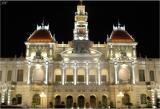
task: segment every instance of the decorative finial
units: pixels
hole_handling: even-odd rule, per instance
[[[42,25],[43,28],[44,26],[44,17],[41,25]]]
[[[119,21],[119,18],[118,20],[118,29],[121,25]]]

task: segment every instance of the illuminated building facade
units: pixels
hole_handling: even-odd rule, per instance
[[[74,102],[79,108],[88,107],[105,107],[109,106],[114,107],[125,107],[132,104],[134,108],[139,106],[144,107],[151,105],[152,107],[156,106],[156,102],[157,98],[160,98],[160,81],[158,77],[160,77],[160,59],[145,59],[137,58],[136,53],[136,49],[137,43],[131,35],[126,31],[125,26],[121,26],[118,22],[118,26],[113,26],[113,30],[110,36],[107,37],[104,44],[96,44],[89,40],[88,32],[88,21],[87,23],[88,16],[84,5],[81,4],[77,6],[77,11],[75,14],[75,20],[73,34],[73,39],[71,42],[59,44],[49,30],[49,25],[45,26],[43,22],[41,26],[37,25],[37,29],[33,32],[25,43],[26,47],[26,58],[1,58],[0,65],[0,88],[1,86],[0,95],[0,102],[14,105],[26,105],[30,107],[48,107],[51,101],[54,105],[60,105],[63,101],[66,107],[73,107]]]

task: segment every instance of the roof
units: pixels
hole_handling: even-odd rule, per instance
[[[32,33],[28,39],[28,42],[39,42],[44,43],[49,42],[47,43],[51,42],[54,42],[55,41],[52,36],[50,30],[49,32],[49,28],[44,26],[41,27],[37,26],[37,30],[36,30]]]
[[[110,37],[111,42],[123,43],[127,43],[134,42],[134,40],[130,34],[125,30],[125,27],[114,27]]]

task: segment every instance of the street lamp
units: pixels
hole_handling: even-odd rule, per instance
[[[42,100],[42,108],[43,106],[43,98],[46,98],[46,94],[43,92],[41,92],[40,96]]]
[[[123,97],[124,95],[122,91],[121,91],[116,95],[119,97]]]

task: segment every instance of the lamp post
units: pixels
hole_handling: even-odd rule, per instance
[[[40,96],[42,100],[42,108],[43,106],[43,98],[46,98],[46,94],[43,92],[41,92]]]

